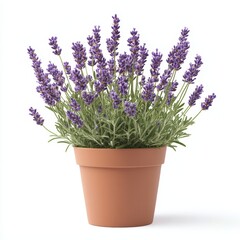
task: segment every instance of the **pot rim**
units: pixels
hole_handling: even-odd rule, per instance
[[[77,164],[81,167],[88,167],[111,168],[128,168],[151,167],[158,167],[164,163],[167,146],[157,148],[128,148],[122,149],[100,148],[88,148],[74,147],[74,151],[76,159]]]

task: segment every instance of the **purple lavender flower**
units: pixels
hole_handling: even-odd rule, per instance
[[[57,84],[53,83],[54,84],[41,85],[37,87],[37,92],[40,93],[41,97],[44,99],[45,103],[49,105],[50,106],[55,106],[57,102],[59,102],[61,98],[61,93],[58,88]]]
[[[113,57],[118,55],[118,53],[116,52],[118,48],[120,36],[119,28],[120,28],[119,24],[120,20],[117,16],[118,15],[116,15],[112,17],[113,19],[112,34],[111,38],[107,39],[107,49],[111,56]]]
[[[178,83],[179,82],[175,81],[171,83],[170,91],[172,92],[176,91],[178,84]]]
[[[187,41],[188,34],[189,32],[189,28],[188,30],[185,26],[185,28],[181,30],[181,36],[180,34],[179,40],[180,42]]]
[[[72,43],[72,49],[74,52],[73,51],[73,56],[77,64],[77,66],[76,67],[81,70],[82,69],[85,67],[85,63],[87,59],[86,52],[86,50],[80,42],[75,42],[77,43]]]
[[[173,92],[169,91],[167,101],[167,105],[170,105],[173,99],[174,99],[174,95]]]
[[[110,93],[110,96],[113,101],[113,108],[116,109],[118,108],[120,103],[121,103],[121,100],[118,95],[113,89]]]
[[[146,82],[146,77],[143,75],[142,75],[140,83],[141,86],[144,86]]]
[[[95,90],[98,94],[99,93],[104,90],[104,89],[100,81],[96,80],[94,83]]]
[[[194,64],[190,63],[190,67],[189,68],[185,73],[183,76],[183,81],[189,83],[189,84],[193,84],[200,70],[199,69],[200,67],[203,63],[201,59],[201,56],[197,55],[195,58]]]
[[[44,120],[37,111],[37,110],[32,108],[31,106],[29,110],[30,111],[30,115],[33,116],[33,120],[39,125],[43,125],[44,121]]]
[[[119,92],[123,95],[126,95],[128,92],[128,80],[126,76],[124,75],[123,75],[119,77],[118,80],[118,88]]]
[[[214,94],[210,95],[206,98],[205,97],[205,101],[201,103],[201,106],[202,110],[208,110],[209,107],[212,106],[212,101],[213,103],[214,98],[216,98],[216,95],[213,93]]]
[[[57,41],[57,37],[53,37],[49,39],[49,44],[54,51],[52,52],[56,55],[60,55],[62,50],[58,45]]]
[[[164,89],[168,84],[168,79],[170,78],[171,74],[172,73],[170,69],[166,69],[168,70],[164,70],[164,72],[162,76],[160,76],[160,82],[157,86],[157,90],[159,91]]]
[[[162,55],[158,50],[157,48],[155,52],[152,52],[152,60],[150,72],[151,74],[151,81],[154,82],[158,82],[159,71],[160,69],[160,65],[162,61]]]
[[[65,90],[64,85],[63,87],[65,80],[65,79],[63,75],[63,72],[58,70],[56,65],[55,65],[50,62],[48,65],[47,71],[51,74],[54,80],[59,87],[61,87],[61,89]]]
[[[139,75],[137,76],[142,75],[144,68],[144,66],[147,60],[148,55],[148,51],[145,46],[147,44],[143,44],[145,45],[139,47],[139,58],[137,62],[135,64],[135,68],[136,74]]]
[[[168,105],[170,105],[173,99],[175,99],[175,97],[173,92],[175,92],[177,88],[178,84],[178,83],[179,82],[175,81],[171,83],[170,88],[168,93],[167,104]]]
[[[167,63],[169,64],[169,68],[172,70],[173,69],[177,70],[181,69],[181,65],[184,61],[185,60],[190,46],[188,41],[187,40],[188,35],[189,31],[187,28],[184,28],[181,32],[181,34],[179,38],[179,41],[176,46],[174,46],[172,50],[169,54],[168,56]]]
[[[68,62],[64,62],[64,67],[66,71],[66,74],[70,75],[71,73],[71,67]]]
[[[148,101],[153,102],[155,98],[156,94],[154,92],[154,83],[150,81],[146,82],[143,86],[142,98],[146,101]]]
[[[40,84],[37,88],[37,92],[40,93],[41,97],[44,99],[45,103],[51,106],[53,106],[58,102],[60,101],[61,93],[58,88],[58,86],[56,83],[50,84],[50,80],[47,73],[46,75],[41,67],[41,62],[37,56],[34,50],[30,47],[28,49],[28,53],[33,64],[32,66],[35,72],[35,77],[36,75],[39,84]]]
[[[101,32],[100,26],[95,26],[93,30],[93,35],[96,42],[96,43],[100,44],[101,37],[100,34],[100,30]]]
[[[200,99],[201,95],[203,91],[203,85],[199,85],[201,86],[196,86],[196,87],[193,93],[190,95],[188,103],[190,107],[195,105],[196,104],[196,100]]]
[[[110,75],[113,76],[115,71],[115,62],[113,58],[111,59],[106,63],[108,63],[108,67]]]
[[[71,98],[71,102],[70,105],[72,109],[72,110],[78,112],[76,111],[80,111],[80,105],[75,99]]]
[[[41,62],[37,56],[37,53],[36,55],[35,50],[30,47],[28,49],[28,53],[30,58],[32,61],[32,66],[34,70],[36,78],[37,78],[39,84],[43,85],[47,85],[50,81],[50,78],[49,80],[47,73],[46,75],[41,67]]]
[[[137,111],[136,107],[136,103],[128,102],[130,101],[125,101],[124,104],[124,112],[125,112],[127,116],[132,117],[134,117],[136,115]]]
[[[90,53],[88,64],[90,66],[95,66],[96,64],[95,54],[96,42],[93,36],[88,36],[87,41],[88,39],[88,43],[90,47],[89,53]]]
[[[100,34],[100,27],[96,27],[95,25],[95,27],[93,30],[93,36],[89,36],[87,39],[90,46],[90,51],[89,49],[90,55],[90,60],[88,61],[88,65],[93,66],[97,63],[98,64],[97,67],[102,69],[103,67],[104,69],[107,65],[106,60],[103,55],[102,51],[100,48],[100,41],[101,37]]]
[[[87,79],[83,76],[82,75],[78,69],[74,69],[71,73],[70,78],[75,84],[75,91],[77,92],[85,90],[87,87],[87,83],[88,83]]]
[[[128,39],[128,45],[130,48],[131,55],[133,59],[134,63],[136,61],[138,57],[139,47],[139,35],[135,28],[130,32],[132,36]]]
[[[101,84],[101,89],[104,90],[107,88],[107,85],[112,83],[112,76],[108,69],[104,68],[97,68],[96,71],[96,76],[99,81]]]
[[[120,54],[119,56],[118,63],[118,71],[120,74],[128,72],[132,72],[132,64],[133,60],[132,56],[127,54],[125,51],[124,54]]]
[[[83,122],[80,117],[76,114],[70,111],[66,111],[68,112],[66,114],[68,118],[73,124],[77,125],[78,128],[81,128],[83,126]]]
[[[81,95],[84,101],[87,105],[89,105],[93,102],[97,95],[96,93],[91,92],[87,93],[86,91],[83,91]]]

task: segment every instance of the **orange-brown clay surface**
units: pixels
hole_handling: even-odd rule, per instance
[[[89,223],[93,225],[113,227],[126,227],[147,225],[152,223],[153,219],[157,194],[161,166],[164,162],[166,150],[166,147],[159,148],[133,149],[102,149],[80,148],[75,147],[74,149],[77,163],[80,167],[83,187]]]

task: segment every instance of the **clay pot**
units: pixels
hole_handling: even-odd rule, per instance
[[[159,180],[161,166],[164,162],[166,150],[166,147],[158,148],[119,149],[109,149],[81,148],[75,147],[74,149],[77,163],[79,163],[81,175],[85,200],[87,210],[88,220],[90,224],[99,226],[118,227],[122,227],[139,226],[151,224],[153,220]]]

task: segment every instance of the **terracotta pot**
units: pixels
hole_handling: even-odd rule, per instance
[[[119,149],[109,149],[81,148],[75,147],[74,149],[77,163],[79,164],[80,168],[84,194],[89,224],[100,226],[117,227],[122,227],[139,226],[151,224],[153,220],[159,180],[161,166],[164,162],[166,150],[166,147],[159,148]]]

